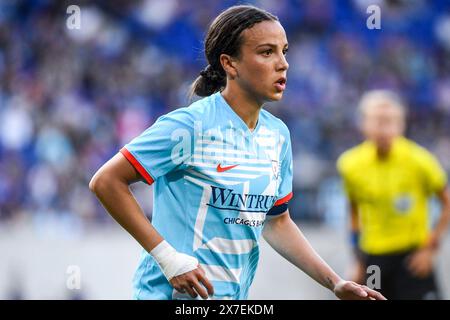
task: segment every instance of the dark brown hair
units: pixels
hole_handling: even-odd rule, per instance
[[[248,5],[239,5],[230,7],[218,15],[211,24],[205,38],[204,46],[204,50],[208,65],[205,69],[200,72],[200,76],[192,83],[190,96],[196,95],[202,97],[208,96],[223,89],[226,84],[226,74],[219,60],[221,54],[227,54],[233,57],[238,57],[240,52],[242,41],[241,33],[246,29],[250,28],[256,24],[265,21],[278,21],[278,18],[272,14],[256,7]]]

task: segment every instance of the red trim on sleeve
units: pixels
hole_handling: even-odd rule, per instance
[[[124,147],[119,151],[125,156],[125,157],[134,167],[150,185],[153,184],[154,180],[146,170],[128,150]]]
[[[278,206],[283,204],[287,202],[293,197],[293,193],[291,191],[290,193],[275,202],[274,206]]]

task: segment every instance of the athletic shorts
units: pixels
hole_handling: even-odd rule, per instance
[[[415,251],[413,249],[405,252],[385,255],[376,255],[362,254],[362,258],[367,267],[374,265],[380,267],[380,286],[379,290],[387,299],[398,300],[438,300],[442,298],[437,284],[434,271],[424,278],[419,278],[411,274],[407,266],[407,257]],[[366,283],[370,284],[377,282],[373,277],[374,273],[366,273]]]

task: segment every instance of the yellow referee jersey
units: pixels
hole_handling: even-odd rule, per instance
[[[337,167],[343,179],[345,190],[350,200],[355,203],[358,209],[360,232],[359,244],[361,249],[368,254],[385,254],[409,249],[415,246],[423,245],[427,240],[429,232],[428,198],[433,194],[440,191],[445,187],[447,180],[445,172],[432,154],[414,142],[400,136],[394,141],[390,152],[387,158],[381,159],[377,157],[375,145],[371,142],[367,141],[343,153],[338,160]]]

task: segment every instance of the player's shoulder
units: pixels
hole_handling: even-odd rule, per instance
[[[288,137],[290,136],[290,132],[288,126],[279,118],[275,116],[271,113],[265,109],[261,109],[260,116],[262,118],[264,125],[268,127],[268,129],[273,130],[277,130],[284,136]]]
[[[416,142],[412,140],[406,138],[402,138],[401,137],[400,142],[403,147],[403,149],[407,155],[409,159],[414,160],[420,162],[431,162],[435,161],[435,156],[428,149]]]
[[[363,142],[345,151],[338,157],[337,162],[337,167],[339,171],[344,172],[351,170],[355,167],[359,166],[367,158],[370,151],[370,146],[367,142]]]

